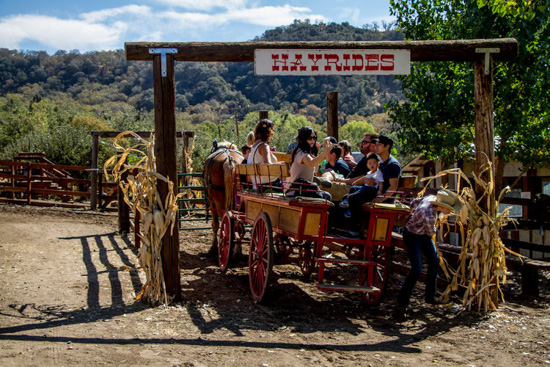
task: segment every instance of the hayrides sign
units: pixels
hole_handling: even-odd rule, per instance
[[[391,49],[295,49],[255,49],[255,75],[302,75],[307,76],[316,75],[410,75],[410,50]]]

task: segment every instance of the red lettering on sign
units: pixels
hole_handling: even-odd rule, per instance
[[[354,61],[354,63],[352,67],[352,71],[362,71],[364,66],[364,60],[362,55],[353,54],[352,57]]]
[[[351,67],[349,66],[349,62],[351,55],[349,54],[345,54],[343,55],[344,63],[343,70],[346,71],[350,71]]]
[[[313,61],[314,65],[312,66],[311,67],[311,71],[319,71],[319,67],[317,64],[318,61],[322,59],[322,55],[320,54],[308,54],[308,59]]]
[[[395,55],[391,54],[383,54],[380,56],[381,66],[381,70],[388,71],[394,70],[395,68],[394,59],[395,61]]]
[[[326,59],[325,71],[330,71],[332,70],[332,66],[329,64],[334,64],[335,68],[337,71],[341,71],[342,67],[338,64],[339,58],[340,57],[336,54],[324,54],[324,58]]]
[[[366,65],[365,70],[369,70],[370,71],[379,69],[379,55],[377,54],[366,54],[365,57],[366,61]]]
[[[302,62],[302,54],[295,54],[295,61],[291,63],[290,71],[297,71],[299,66],[299,71],[306,71],[307,69],[307,68]]]
[[[280,64],[282,65],[282,71],[288,71],[289,68],[287,64],[288,56],[290,55],[286,54],[280,54],[282,55],[276,54],[272,54],[272,58],[273,62],[272,71],[279,71],[281,67],[277,65]],[[279,60],[279,55],[280,57],[283,60]]]

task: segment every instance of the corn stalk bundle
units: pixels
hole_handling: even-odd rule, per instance
[[[502,190],[498,199],[495,199],[494,172],[491,162],[487,163],[481,170],[479,175],[473,174],[474,181],[482,195],[477,196],[471,182],[460,169],[452,169],[443,171],[432,177],[424,178],[423,181],[428,180],[426,187],[418,196],[422,195],[432,180],[446,175],[457,175],[466,182],[466,186],[461,189],[459,179],[457,191],[463,203],[463,208],[456,218],[456,225],[460,232],[461,250],[457,269],[453,269],[440,257],[442,267],[448,278],[452,277],[451,283],[444,292],[443,301],[447,301],[451,291],[456,291],[459,285],[465,286],[466,290],[463,297],[463,306],[470,310],[475,306],[478,311],[493,311],[498,308],[499,296],[504,302],[504,298],[500,285],[505,283],[507,271],[505,257],[506,251],[521,258],[520,255],[506,248],[499,235],[500,230],[514,219],[508,218],[510,207],[498,213],[499,203],[505,194],[510,191],[509,186]],[[449,231],[448,215],[439,217],[437,225],[439,230],[444,233]],[[488,182],[480,178],[487,174]]]
[[[114,165],[112,173],[124,195],[124,200],[135,214],[140,213],[143,222],[142,231],[138,235],[143,243],[139,250],[138,256],[140,264],[146,275],[146,281],[136,298],[154,305],[162,303],[168,304],[169,300],[165,285],[161,259],[162,239],[168,230],[173,230],[178,210],[177,202],[181,195],[174,196],[174,184],[166,177],[156,172],[153,138],[148,141],[141,138],[133,132],[127,131],[119,134],[114,140],[113,145],[122,152],[108,159],[104,166],[104,174],[108,177],[107,169]],[[169,190],[163,203],[156,186],[159,180],[166,182]],[[128,148],[124,148],[119,144],[119,140],[128,135],[137,139],[138,143]],[[127,159],[130,154],[140,157],[136,164],[126,164]],[[129,172],[126,183],[121,179],[124,172]]]

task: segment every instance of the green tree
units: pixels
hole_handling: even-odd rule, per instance
[[[438,39],[465,39],[515,37],[519,44],[519,54],[517,59],[511,62],[494,62],[495,151],[497,174],[497,184],[501,182],[504,164],[512,160],[520,161],[524,169],[538,167],[550,164],[550,156],[545,147],[550,146],[550,121],[548,112],[550,108],[550,95],[548,65],[550,60],[548,49],[550,36],[548,10],[543,11],[535,18],[517,17],[495,13],[488,6],[477,7],[474,0],[391,0],[392,14],[396,16],[398,25],[408,39],[415,40]],[[421,153],[431,158],[442,158],[451,161],[471,155],[474,129],[473,65],[469,63],[443,62],[413,64],[410,76],[401,77],[406,102],[393,101],[387,105],[393,126],[407,153]]]
[[[369,122],[362,120],[353,120],[348,122],[343,126],[339,130],[339,140],[348,140],[352,146],[353,151],[358,151],[358,145],[361,141],[365,134],[370,133],[375,133],[374,127]]]
[[[531,20],[548,10],[549,4],[547,0],[521,0],[517,1],[501,0],[477,0],[477,3],[480,8],[486,6],[492,10],[493,12],[502,16],[511,16],[517,18],[523,18]]]

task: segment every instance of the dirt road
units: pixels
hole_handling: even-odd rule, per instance
[[[145,279],[138,266],[132,241],[116,235],[116,215],[81,211],[0,205],[0,366],[94,366],[98,365],[139,366],[415,366],[543,366],[550,365],[549,274],[542,274],[541,298],[528,300],[518,296],[514,283],[506,285],[508,300],[499,311],[488,315],[459,311],[458,305],[428,306],[423,304],[421,286],[413,303],[415,316],[404,323],[394,323],[389,314],[402,278],[394,277],[386,300],[379,309],[368,310],[357,295],[326,294],[317,290],[313,282],[304,279],[296,265],[275,266],[276,279],[263,305],[254,304],[249,296],[246,264],[240,264],[222,277],[213,261],[204,255],[211,237],[208,231],[181,232],[181,272],[184,302],[167,307],[151,308],[133,300]]]

